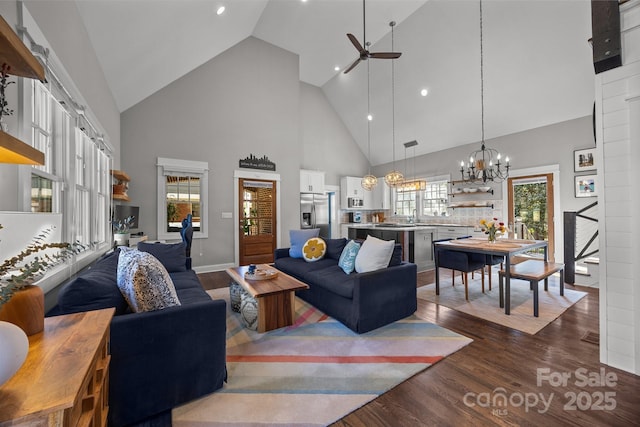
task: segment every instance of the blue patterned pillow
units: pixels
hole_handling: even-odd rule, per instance
[[[173,282],[167,271],[159,260],[149,253],[130,248],[122,247],[118,261],[117,274],[117,285],[129,305],[134,312],[152,311],[178,305],[181,305],[176,293]]]
[[[343,250],[338,263],[339,267],[347,274],[349,274],[355,270],[355,260],[360,248],[360,244],[354,241],[355,240],[350,240],[346,245]]]
[[[290,230],[290,243],[289,256],[292,258],[303,258],[303,251],[302,249],[307,240],[319,236],[320,229],[316,228],[317,229]]]

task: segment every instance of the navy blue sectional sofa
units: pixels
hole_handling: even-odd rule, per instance
[[[111,357],[109,377],[109,426],[120,427],[140,423],[170,410],[174,407],[210,393],[221,388],[226,377],[226,304],[224,300],[212,300],[202,287],[195,272],[189,268],[184,257],[171,259],[169,265],[164,262],[175,286],[181,305],[154,311],[138,313],[131,312],[117,285],[117,269],[119,249],[100,259],[90,268],[62,287],[58,299],[58,304],[48,315],[72,313],[111,307],[117,308],[111,324]]]
[[[289,247],[275,250],[275,267],[309,285],[310,289],[297,291],[296,295],[342,323],[357,333],[364,333],[406,317],[414,313],[417,308],[417,268],[415,264],[401,261],[402,245],[396,244],[388,267],[380,270],[364,273],[352,273],[348,275],[338,266],[339,257],[348,240],[344,239],[326,239],[327,251],[324,258],[315,262],[306,262],[303,258],[289,258]]]

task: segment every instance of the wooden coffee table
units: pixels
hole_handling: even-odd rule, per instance
[[[283,327],[292,325],[295,313],[294,298],[296,290],[309,289],[308,285],[282,272],[267,264],[257,264],[257,270],[275,270],[278,272],[277,276],[271,279],[263,280],[253,280],[245,279],[245,274],[248,270],[249,266],[243,266],[226,269],[227,274],[238,284],[258,301],[258,332],[264,332]]]

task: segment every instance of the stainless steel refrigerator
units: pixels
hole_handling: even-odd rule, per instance
[[[327,195],[319,194],[314,194],[300,193],[300,213],[301,223],[300,225],[302,229],[319,228],[320,230],[319,236],[327,239],[331,238],[330,213],[329,199]]]

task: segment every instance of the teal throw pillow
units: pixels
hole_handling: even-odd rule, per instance
[[[353,240],[350,240],[346,245],[343,250],[339,259],[338,266],[347,274],[349,274],[355,270],[355,261],[361,245]]]
[[[319,237],[320,228],[315,229],[290,230],[290,243],[289,256],[292,258],[303,258],[303,247],[310,238]]]

